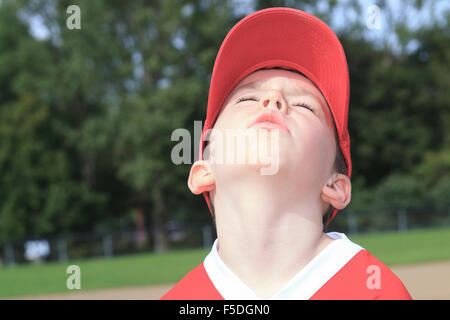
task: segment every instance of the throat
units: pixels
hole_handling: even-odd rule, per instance
[[[240,244],[240,251],[236,245],[227,241],[223,241],[219,238],[220,245],[218,251],[220,257],[226,266],[261,299],[270,299],[286,286],[289,282],[323,250],[334,240],[323,234],[317,240],[307,239],[298,235],[297,239],[301,246],[291,244],[287,241],[281,241],[277,243],[267,243],[259,245],[251,240]]]

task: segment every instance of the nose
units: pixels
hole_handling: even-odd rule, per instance
[[[262,107],[265,108],[277,110],[284,113],[287,113],[287,104],[284,99],[280,92],[276,90],[270,90],[272,91],[267,91],[263,97],[262,96],[261,103],[260,101]]]

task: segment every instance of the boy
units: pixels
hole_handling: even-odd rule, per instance
[[[190,190],[195,194],[203,193],[216,224],[218,238],[204,262],[187,274],[177,285],[164,295],[161,299],[412,299],[403,284],[386,266],[341,233],[323,233],[324,228],[336,215],[337,211],[346,207],[351,197],[351,164],[347,124],[349,89],[349,79],[346,59],[339,41],[331,29],[320,20],[302,11],[288,8],[269,8],[254,13],[241,20],[227,35],[218,53],[212,74],[206,121],[200,143],[200,159],[192,165],[188,183]],[[235,145],[227,132],[238,132],[243,135],[258,130],[258,143]],[[244,149],[244,161],[239,163],[219,161],[219,154],[227,154]],[[249,161],[263,146],[270,156],[270,163],[261,160]],[[276,169],[269,174],[262,174],[262,170],[276,161]]]

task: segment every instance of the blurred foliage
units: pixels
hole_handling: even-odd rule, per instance
[[[176,143],[169,139],[175,128],[186,128],[194,135],[194,121],[205,117],[210,77],[216,54],[229,29],[247,13],[271,6],[290,6],[313,13],[331,25],[336,19],[336,11],[364,16],[366,8],[359,2],[258,0],[252,1],[178,0],[132,1],[2,0],[0,7],[0,240],[34,237],[81,231],[99,231],[134,226],[135,210],[142,210],[147,216],[147,225],[155,232],[157,251],[169,248],[163,225],[170,220],[181,222],[208,221],[209,213],[202,197],[194,197],[186,187],[190,165],[174,165],[170,159],[171,149]],[[387,25],[381,43],[368,39],[364,19],[349,20],[337,32],[347,56],[351,80],[349,128],[352,143],[353,177],[353,198],[349,209],[365,210],[379,206],[409,206],[426,202],[446,204],[450,193],[450,42],[449,13],[444,23],[431,23],[421,28],[411,28],[407,15],[402,19],[396,19],[386,1],[378,1]],[[66,7],[76,3],[81,9],[81,30],[68,30]],[[430,16],[434,17],[433,1],[401,2],[407,13],[412,8],[430,7]],[[48,34],[40,38],[32,35],[37,21]],[[397,33],[398,49],[387,38]]]

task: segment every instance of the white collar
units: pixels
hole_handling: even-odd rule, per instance
[[[307,300],[325,284],[330,279],[352,258],[363,248],[349,240],[344,233],[331,232],[326,234],[335,240],[329,244],[291,279],[288,283],[277,292],[271,299],[294,300]],[[217,247],[218,240],[216,239],[210,252],[204,260],[204,266],[207,273],[212,282],[220,294],[227,300],[259,300],[258,296],[241,280],[226,266],[218,254]]]

